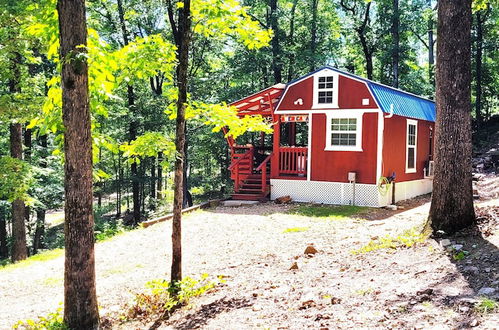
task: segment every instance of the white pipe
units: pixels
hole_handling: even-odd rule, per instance
[[[385,118],[389,118],[393,117],[394,113],[394,107],[393,103],[391,104],[390,105],[390,112],[389,114],[385,116]]]

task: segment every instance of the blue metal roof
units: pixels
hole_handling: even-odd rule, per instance
[[[368,86],[376,99],[383,112],[390,113],[391,111],[391,107],[393,104],[393,113],[401,116],[424,120],[435,122],[436,116],[435,104],[433,101],[393,88],[391,88],[368,80]]]
[[[287,89],[289,85],[300,80],[302,80],[316,73],[325,69],[333,70],[347,76],[366,82],[380,107],[383,112],[387,113],[391,113],[391,106],[393,103],[393,113],[396,115],[435,122],[436,120],[436,113],[435,102],[417,95],[378,83],[370,80],[335,68],[330,66],[324,66],[315,71],[288,83],[286,89]]]

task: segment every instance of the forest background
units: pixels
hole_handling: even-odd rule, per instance
[[[436,2],[424,0],[313,0],[223,1],[212,0],[193,3],[193,13],[201,18],[193,26],[197,34],[193,41],[189,69],[189,103],[184,165],[186,196],[192,195],[194,202],[227,195],[231,189],[228,148],[219,127],[227,125],[236,131],[266,129],[255,122],[241,122],[225,104],[277,83],[290,81],[324,65],[330,65],[429,98],[434,98],[434,71],[436,39]],[[176,89],[173,85],[175,54],[173,35],[167,16],[176,14],[175,3],[167,1],[100,0],[87,2],[89,37],[90,86],[94,151],[94,186],[97,240],[108,237],[159,213],[171,210],[173,175]],[[57,20],[54,1],[17,1],[1,0],[0,13],[0,259],[17,258],[11,252],[20,223],[27,234],[27,253],[35,255],[39,250],[64,246],[60,220],[53,216],[53,211],[61,208],[64,202],[61,103],[57,51]],[[484,3],[475,1],[472,30],[472,70],[473,131],[476,148],[487,141],[490,131],[497,128],[499,107],[499,4],[494,1]],[[240,19],[218,26],[218,34],[202,28],[209,25],[202,17],[223,15],[225,11],[240,10]],[[238,138],[241,144],[253,141],[260,133],[247,132]],[[193,202],[185,197],[185,205]]]

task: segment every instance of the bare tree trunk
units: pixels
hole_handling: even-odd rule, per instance
[[[436,124],[435,173],[431,207],[428,221],[435,234],[449,235],[473,224],[475,220],[475,216],[473,204],[471,162],[472,147],[471,140],[471,17],[471,1],[465,0],[440,0],[438,4],[438,37],[436,83],[437,120]]]
[[[12,204],[12,233],[13,239],[11,257],[14,262],[26,259],[27,257],[26,233],[25,222],[25,208],[24,201],[17,199]],[[23,150],[22,139],[23,141],[22,126],[20,123],[15,123],[10,125],[10,149],[11,157],[23,160]],[[20,84],[21,74],[19,67],[22,60],[21,54],[15,52],[12,67],[13,76],[9,82],[9,91],[13,94],[21,92]]]
[[[154,157],[151,158],[152,162],[152,163],[150,167],[151,173],[150,192],[150,194],[151,198],[156,199],[156,179],[157,181],[156,174],[156,158]]]
[[[43,247],[43,239],[45,232],[45,228],[46,208],[38,208],[36,211],[36,216],[37,218],[35,227],[35,231],[33,239],[33,254],[37,253],[39,249]],[[39,166],[42,168],[47,168],[47,135],[42,135],[39,139],[39,143],[42,148],[42,153],[40,162]]]
[[[14,262],[26,259],[27,257],[26,233],[25,222],[25,206],[23,200],[17,198],[12,204],[12,233],[13,239],[11,257]],[[21,159],[23,158],[22,147],[22,128],[21,124],[10,124],[10,136],[11,156],[14,158]]]
[[[428,59],[429,67],[428,69],[429,79],[432,86],[435,86],[434,71],[434,43],[435,45],[433,32],[434,26],[434,22],[432,17],[430,14],[430,17],[428,21],[428,50],[429,48]],[[431,1],[432,0],[428,0],[428,5],[430,9],[432,8]]]
[[[2,208],[0,208],[0,260],[5,259],[9,257],[9,253],[7,243],[7,224],[5,214]]]
[[[295,52],[294,48],[295,42],[294,38],[295,26],[295,18],[296,8],[298,0],[294,0],[292,6],[291,11],[290,26],[290,30],[288,38],[287,37],[288,42],[288,46],[290,50],[288,62],[289,62],[288,68],[288,72],[287,81],[291,81],[292,80],[294,75],[295,57]]]
[[[191,4],[190,0],[183,0],[183,6],[179,8],[179,16],[178,29],[175,36],[178,50],[177,56],[178,60],[177,71],[177,81],[178,93],[175,143],[177,156],[175,161],[174,194],[172,232],[172,254],[171,283],[178,283],[182,278],[182,255],[181,232],[181,226],[183,194],[183,164],[184,158],[185,126],[186,122],[185,113],[187,98],[188,74],[188,58],[191,39],[191,25],[190,8]],[[174,26],[175,24],[170,17],[170,23]]]
[[[163,155],[162,153],[158,153],[158,159],[157,178],[157,199],[161,199],[163,198],[162,194],[163,186],[163,171],[162,164],[161,164],[163,160]]]
[[[274,75],[274,83],[280,83],[282,80],[282,64],[281,57],[280,38],[280,34],[278,22],[278,0],[269,0],[270,12],[270,26],[274,33],[271,43],[272,49],[272,63]]]
[[[310,51],[311,51],[310,71],[314,71],[316,68],[316,59],[317,37],[317,16],[318,4],[319,0],[312,0],[312,4],[311,6],[312,12],[311,33]]]
[[[141,221],[141,211],[140,188],[140,183],[137,164],[135,162],[130,165],[132,181],[133,216],[135,226]],[[136,109],[135,100],[135,95],[133,86],[129,85],[127,88],[127,94],[128,108],[132,114],[129,126],[129,141],[133,141],[137,138],[138,124],[137,120],[135,118]],[[129,38],[126,26],[124,10],[122,0],[117,0],[118,12],[124,45],[129,45]]]
[[[399,0],[393,0],[393,4],[392,27],[392,38],[393,42],[392,53],[392,86],[398,89],[399,85],[399,78],[400,44],[400,36],[399,32],[400,26]]]
[[[62,73],[61,78],[63,123],[65,128],[64,139],[65,163],[65,220],[64,224],[65,240],[64,308],[64,320],[67,326],[72,329],[99,329],[99,317],[95,281],[94,232],[94,221],[92,209],[93,196],[92,189],[92,145],[88,87],[88,67],[85,54],[87,41],[87,33],[85,7],[85,0],[59,0],[57,6],[59,23],[60,51],[60,57],[62,61]]]
[[[476,46],[475,69],[476,73],[475,108],[475,115],[478,128],[481,127],[483,122],[482,105],[482,66],[483,44],[483,28],[484,18],[479,10],[476,14]]]

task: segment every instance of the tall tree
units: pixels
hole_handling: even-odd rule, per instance
[[[60,57],[62,64],[61,84],[62,88],[62,101],[63,123],[65,128],[64,137],[65,165],[65,220],[64,224],[65,240],[64,308],[64,321],[70,329],[99,329],[99,318],[95,282],[94,231],[94,223],[92,207],[93,196],[92,191],[92,145],[88,82],[88,68],[86,52],[87,38],[86,11],[84,0],[59,0],[57,4],[59,25]]]
[[[398,89],[399,85],[399,72],[400,50],[400,21],[399,4],[399,0],[393,0],[392,26],[391,28],[392,38],[392,86]]]
[[[174,196],[173,209],[172,232],[172,252],[171,283],[176,283],[182,279],[182,264],[181,223],[183,198],[184,152],[186,122],[185,115],[187,98],[188,78],[189,50],[191,39],[191,0],[184,0],[178,10],[178,24],[174,21],[173,8],[171,2],[169,4],[169,17],[175,42],[177,46],[177,55],[178,63],[176,73],[176,82],[178,90],[176,122],[176,133],[175,137],[176,157],[174,171]]]
[[[12,202],[12,230],[13,240],[11,256],[13,262],[27,259],[26,231],[25,224],[25,205],[23,200],[18,198]],[[22,125],[19,123],[12,123],[10,126],[10,145],[11,157],[23,160],[23,146],[22,141],[23,137],[22,130]],[[20,67],[22,58],[20,53],[15,52],[13,56],[12,65],[12,77],[9,82],[9,90],[11,94],[21,93],[20,81],[21,77]]]
[[[319,0],[311,0],[311,9],[312,13],[311,30],[310,51],[311,52],[310,71],[314,71],[316,69],[317,45],[317,18],[318,4]]]
[[[141,219],[140,187],[140,183],[137,162],[132,162],[130,168],[132,179],[132,188],[133,210],[134,225],[139,223]],[[138,124],[136,116],[135,93],[133,85],[129,84],[127,87],[127,104],[131,114],[131,120],[129,126],[129,140],[133,142],[137,137]],[[122,0],[117,0],[119,21],[122,32],[122,36],[124,45],[128,45],[130,41],[125,19],[125,13]]]
[[[278,21],[279,16],[278,9],[278,0],[269,0],[270,14],[270,26],[274,33],[274,35],[271,43],[272,47],[272,63],[274,75],[274,83],[278,83],[282,82],[282,66],[280,38],[280,31]]]
[[[451,234],[473,224],[475,219],[472,190],[471,157],[472,152],[471,135],[471,35],[471,0],[439,0],[438,5],[438,22],[437,35],[438,39],[436,77],[436,101],[437,109],[435,163],[436,164],[431,207],[428,221],[435,233]]]

